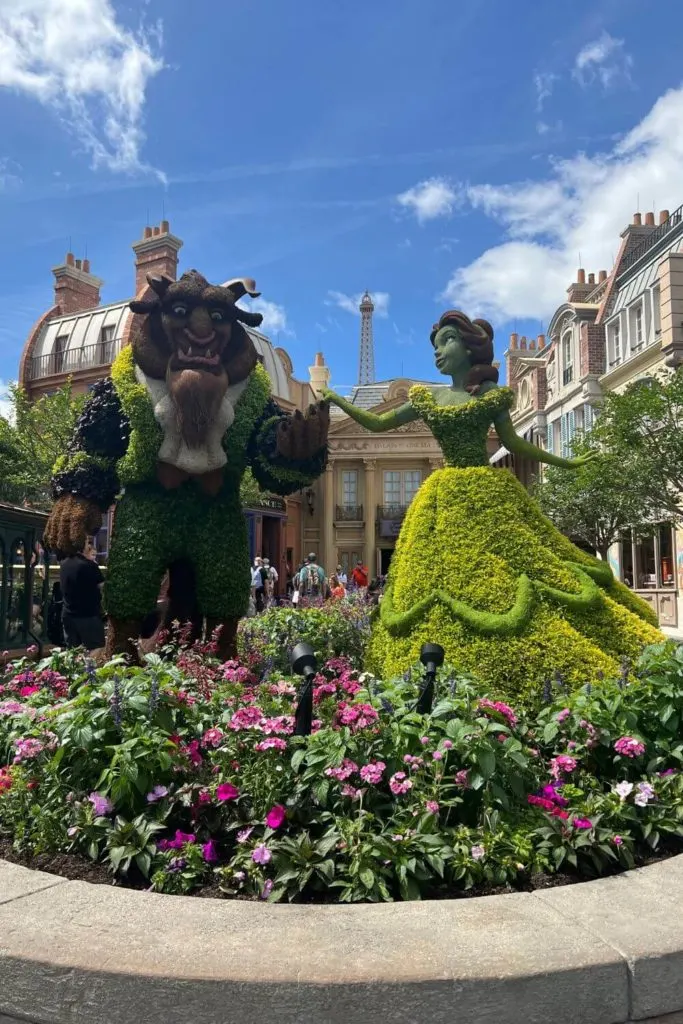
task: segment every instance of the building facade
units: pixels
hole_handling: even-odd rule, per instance
[[[87,391],[96,381],[109,373],[112,361],[131,338],[140,318],[129,310],[130,299],[145,299],[152,294],[145,275],[165,275],[175,281],[178,273],[178,254],[183,242],[171,233],[168,220],[157,226],[144,228],[142,239],[133,244],[135,293],[121,302],[106,304],[100,303],[100,290],[104,282],[93,274],[88,259],[78,260],[69,252],[63,264],[54,267],[54,303],[35,323],[24,346],[19,369],[19,382],[32,400],[56,390],[70,380],[75,394]],[[281,578],[285,579],[287,561],[292,564],[301,558],[302,526],[301,493],[285,500],[269,497],[246,511],[252,552],[264,554],[279,569]],[[271,379],[273,397],[284,410],[306,409],[313,399],[310,383],[294,379],[292,361],[283,349],[274,347],[264,333],[246,327]],[[111,514],[105,517],[97,542],[101,560],[106,561],[111,525]]]
[[[662,210],[656,223],[654,213],[637,214],[622,233],[617,258],[610,273],[587,274],[582,268],[568,289],[566,301],[555,312],[545,335],[530,340],[512,333],[506,356],[508,385],[517,393],[513,418],[517,431],[539,446],[567,457],[578,432],[590,429],[605,392],[622,390],[634,381],[683,363],[683,206],[672,213]],[[638,524],[609,551],[610,563],[617,576],[650,602],[663,625],[676,626],[683,621],[683,533],[666,524],[644,530]],[[511,468],[526,485],[540,472],[540,463],[510,455],[504,448],[497,449],[491,463]]]

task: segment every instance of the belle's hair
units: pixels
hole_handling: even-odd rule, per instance
[[[494,332],[490,323],[482,319],[470,320],[464,312],[457,310],[449,310],[444,313],[433,327],[429,338],[433,345],[437,332],[445,326],[450,324],[457,328],[470,358],[471,368],[465,383],[465,389],[472,394],[476,394],[483,382],[490,381],[497,383],[499,378],[499,370],[492,365],[494,354],[493,342]]]

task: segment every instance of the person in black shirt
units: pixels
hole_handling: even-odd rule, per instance
[[[83,646],[89,651],[103,647],[105,643],[105,634],[101,606],[101,589],[105,579],[95,559],[95,551],[89,539],[83,551],[63,559],[60,563],[60,580],[63,603],[62,619],[67,648]]]

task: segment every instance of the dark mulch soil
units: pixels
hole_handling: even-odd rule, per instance
[[[0,859],[33,869],[57,875],[67,879],[139,890],[149,889],[149,882],[138,873],[131,873],[130,877],[114,879],[105,865],[93,862],[74,853],[50,853],[38,854],[16,853],[10,840],[0,837]],[[483,884],[468,890],[454,890],[447,892],[440,890],[425,894],[425,898],[437,900],[452,899],[468,899],[477,897],[535,891],[580,883],[591,880],[583,874],[561,872],[550,875],[546,874],[520,875],[516,885],[495,886],[490,884]],[[683,839],[677,840],[672,838],[662,845],[656,854],[645,852],[636,857],[637,866],[642,867],[683,853]],[[227,896],[215,883],[195,890],[188,895],[200,898],[252,900],[257,898],[242,896]],[[298,902],[310,904],[337,902],[332,898],[327,900],[322,893],[304,894]],[[618,867],[612,874],[624,873]]]

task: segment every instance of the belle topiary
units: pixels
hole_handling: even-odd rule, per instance
[[[414,386],[404,407],[380,416],[361,410],[328,391],[325,395],[362,425],[373,431],[389,430],[421,417],[442,446],[447,468],[433,472],[421,487],[406,515],[389,571],[386,590],[372,629],[368,667],[385,676],[397,673],[417,661],[422,643],[435,640],[446,648],[446,659],[460,670],[475,674],[494,690],[518,696],[538,689],[539,683],[559,671],[571,685],[617,672],[621,657],[635,658],[646,644],[662,640],[650,608],[615,579],[609,567],[577,548],[550,523],[511,472],[489,467],[485,440],[491,423],[508,450],[568,469],[581,464],[582,459],[565,459],[531,445],[516,434],[509,413],[515,397],[510,389],[497,386],[498,371],[493,367],[493,328],[485,321],[473,321],[457,310],[444,313],[431,335],[437,369],[452,378],[452,386]]]
[[[82,549],[86,535],[98,530],[102,516],[125,487],[117,503],[104,597],[109,619],[106,656],[125,652],[134,658],[143,618],[155,608],[163,573],[169,568],[181,574],[185,585],[194,586],[199,619],[205,616],[208,633],[221,626],[220,653],[224,658],[234,654],[237,622],[247,609],[250,579],[247,534],[240,503],[240,480],[249,465],[260,488],[285,496],[313,481],[326,465],[329,410],[323,403],[310,408],[306,416],[284,414],[271,398],[269,378],[243,325],[259,326],[262,318],[235,305],[242,295],[258,296],[252,279],[239,279],[215,287],[194,270],[175,282],[149,276],[153,300],[132,302],[131,309],[144,317],[140,328],[113,364],[111,380],[98,382],[83,410],[69,451],[56,463],[53,481],[54,506],[44,535],[47,546],[61,555]]]

